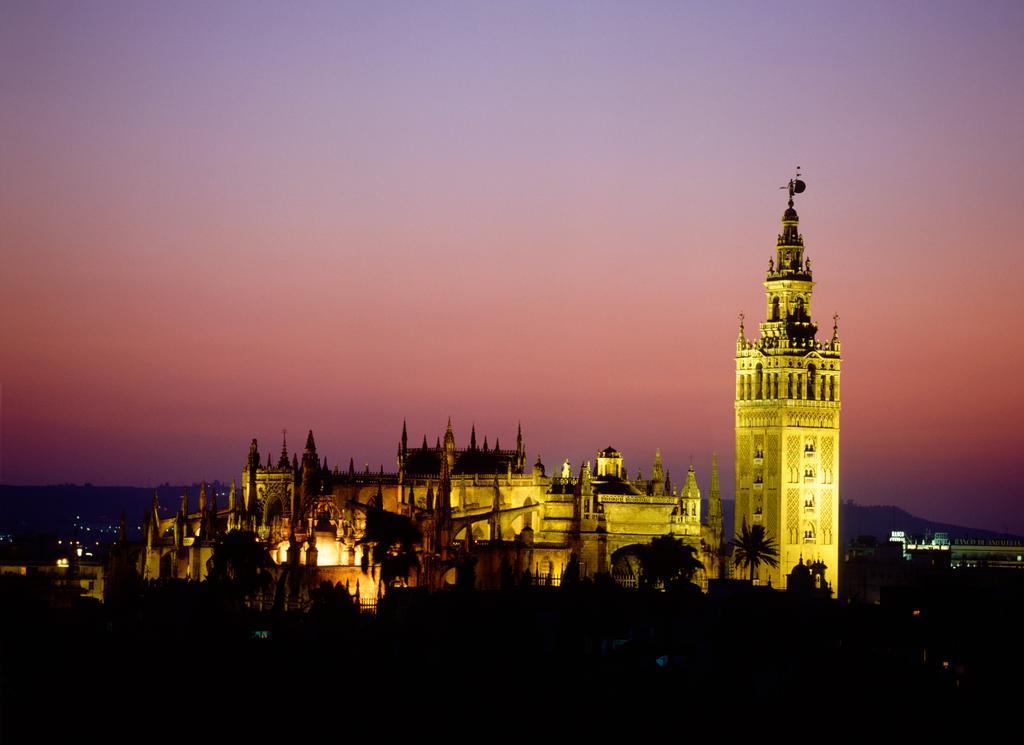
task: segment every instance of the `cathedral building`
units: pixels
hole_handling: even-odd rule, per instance
[[[314,587],[322,581],[341,582],[371,601],[382,589],[367,533],[368,515],[401,514],[418,529],[417,570],[401,581],[437,588],[455,584],[458,567],[472,564],[474,585],[493,589],[510,580],[556,584],[570,566],[583,577],[606,574],[625,585],[637,584],[643,546],[660,536],[672,536],[691,548],[704,567],[696,581],[730,576],[716,458],[712,460],[707,515],[701,516],[701,494],[692,464],[678,490],[656,451],[646,479],[638,470],[630,477],[621,453],[611,446],[575,467],[566,460],[550,474],[538,455],[530,466],[521,426],[510,449],[478,436],[473,426],[464,445],[459,446],[450,420],[442,437],[411,444],[404,421],[392,470],[331,466],[319,452],[311,430],[301,455],[289,454],[286,437],[278,457],[262,455],[253,439],[241,471],[241,489],[232,483],[227,505],[220,507],[202,488],[194,511],[186,493],[175,515],[161,517],[156,500],[146,517],[138,569],[143,578],[205,578],[217,537],[232,529],[255,532],[276,566]],[[779,567],[759,566],[756,581],[782,589],[792,569],[813,564],[831,587],[838,587],[840,347],[836,325],[829,341],[819,341],[812,311],[813,280],[793,200],[804,188],[799,179],[790,182],[788,205],[766,279],[765,319],[756,340],[747,340],[741,318],[736,357],[735,434],[735,534],[744,526],[762,526],[779,551]]]
[[[735,531],[739,533],[743,525],[762,525],[779,550],[779,567],[758,567],[758,582],[782,588],[787,574],[797,563],[824,563],[827,583],[837,589],[839,525],[839,437],[841,349],[836,315],[830,340],[818,340],[812,305],[813,277],[793,198],[805,188],[799,177],[789,183],[789,199],[774,257],[770,259],[765,282],[765,321],[760,323],[758,339],[748,340],[745,335],[742,313],[736,355],[735,429]]]
[[[286,440],[278,458],[262,457],[254,439],[242,471],[241,491],[233,483],[227,506],[219,510],[202,489],[197,511],[190,510],[186,493],[176,515],[161,518],[155,499],[144,526],[146,547],[140,560],[143,578],[204,578],[217,534],[234,529],[255,531],[278,567],[292,566],[306,573],[310,588],[325,580],[360,588],[365,600],[380,590],[366,577],[370,557],[364,538],[368,510],[379,509],[411,518],[423,536],[418,551],[421,566],[408,583],[441,587],[455,583],[457,562],[471,556],[475,565],[475,585],[482,589],[498,588],[507,577],[555,585],[572,562],[583,577],[605,572],[628,586],[638,582],[638,547],[660,536],[671,535],[691,547],[706,569],[695,578],[700,583],[722,575],[723,534],[717,464],[713,464],[708,524],[701,523],[701,494],[692,465],[680,490],[674,487],[657,451],[646,479],[638,472],[630,479],[621,453],[609,446],[575,470],[567,460],[550,476],[539,457],[529,468],[521,427],[511,450],[479,439],[473,426],[466,447],[458,447],[450,421],[442,438],[411,447],[404,423],[394,471],[356,469],[351,459],[347,469],[332,468],[319,455],[312,431],[308,434],[302,458],[288,454]]]

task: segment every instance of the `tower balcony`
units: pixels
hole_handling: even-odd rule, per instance
[[[756,491],[761,491],[763,488],[763,482],[761,481],[756,481],[752,484],[752,488]]]

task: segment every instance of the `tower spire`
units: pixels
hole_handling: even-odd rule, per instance
[[[761,526],[778,547],[779,567],[762,567],[758,581],[783,587],[788,570],[797,564],[801,553],[811,551],[826,563],[828,582],[835,583],[839,561],[839,441],[841,356],[837,336],[837,318],[832,340],[818,340],[812,307],[815,287],[794,201],[807,189],[799,169],[785,186],[787,202],[776,243],[776,250],[763,285],[765,293],[765,320],[760,323],[760,336],[737,343],[735,375],[735,532],[741,532],[743,526]],[[717,526],[721,523],[721,498],[715,457],[708,503],[708,550],[726,543]],[[813,431],[802,428],[810,421],[816,422]]]
[[[278,464],[278,468],[288,468],[290,464],[289,461],[287,447],[287,429],[282,429],[282,449]]]

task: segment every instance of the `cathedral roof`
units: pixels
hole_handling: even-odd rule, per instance
[[[611,476],[604,476],[592,480],[594,492],[599,495],[603,494],[616,495],[643,496],[646,495],[630,483],[617,477]]]
[[[511,463],[514,472],[518,472],[516,464],[517,452],[512,450],[455,449],[454,475],[467,474],[481,474],[492,475],[496,473],[506,474]],[[420,448],[408,451],[404,469],[406,473],[417,475],[439,475],[442,449],[434,448]]]

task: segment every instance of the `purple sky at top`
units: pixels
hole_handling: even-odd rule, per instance
[[[415,441],[440,434],[450,414],[461,445],[471,426],[510,445],[521,419],[531,460],[539,451],[550,469],[567,456],[575,463],[614,443],[630,468],[648,472],[656,446],[679,482],[691,455],[705,489],[712,451],[719,455],[725,497],[731,497],[736,315],[745,309],[750,330],[762,316],[764,275],[784,208],[782,186],[800,163],[809,187],[797,204],[817,283],[814,307],[824,334],[838,310],[844,349],[841,497],[864,503],[894,503],[933,519],[1024,532],[1020,476],[1024,387],[1020,385],[1024,215],[1024,5],[1017,3],[465,3],[0,3],[0,404],[3,483],[84,482],[143,485],[237,476],[252,436],[275,452],[285,426],[295,447],[311,427],[330,462],[392,466],[403,416]]]

